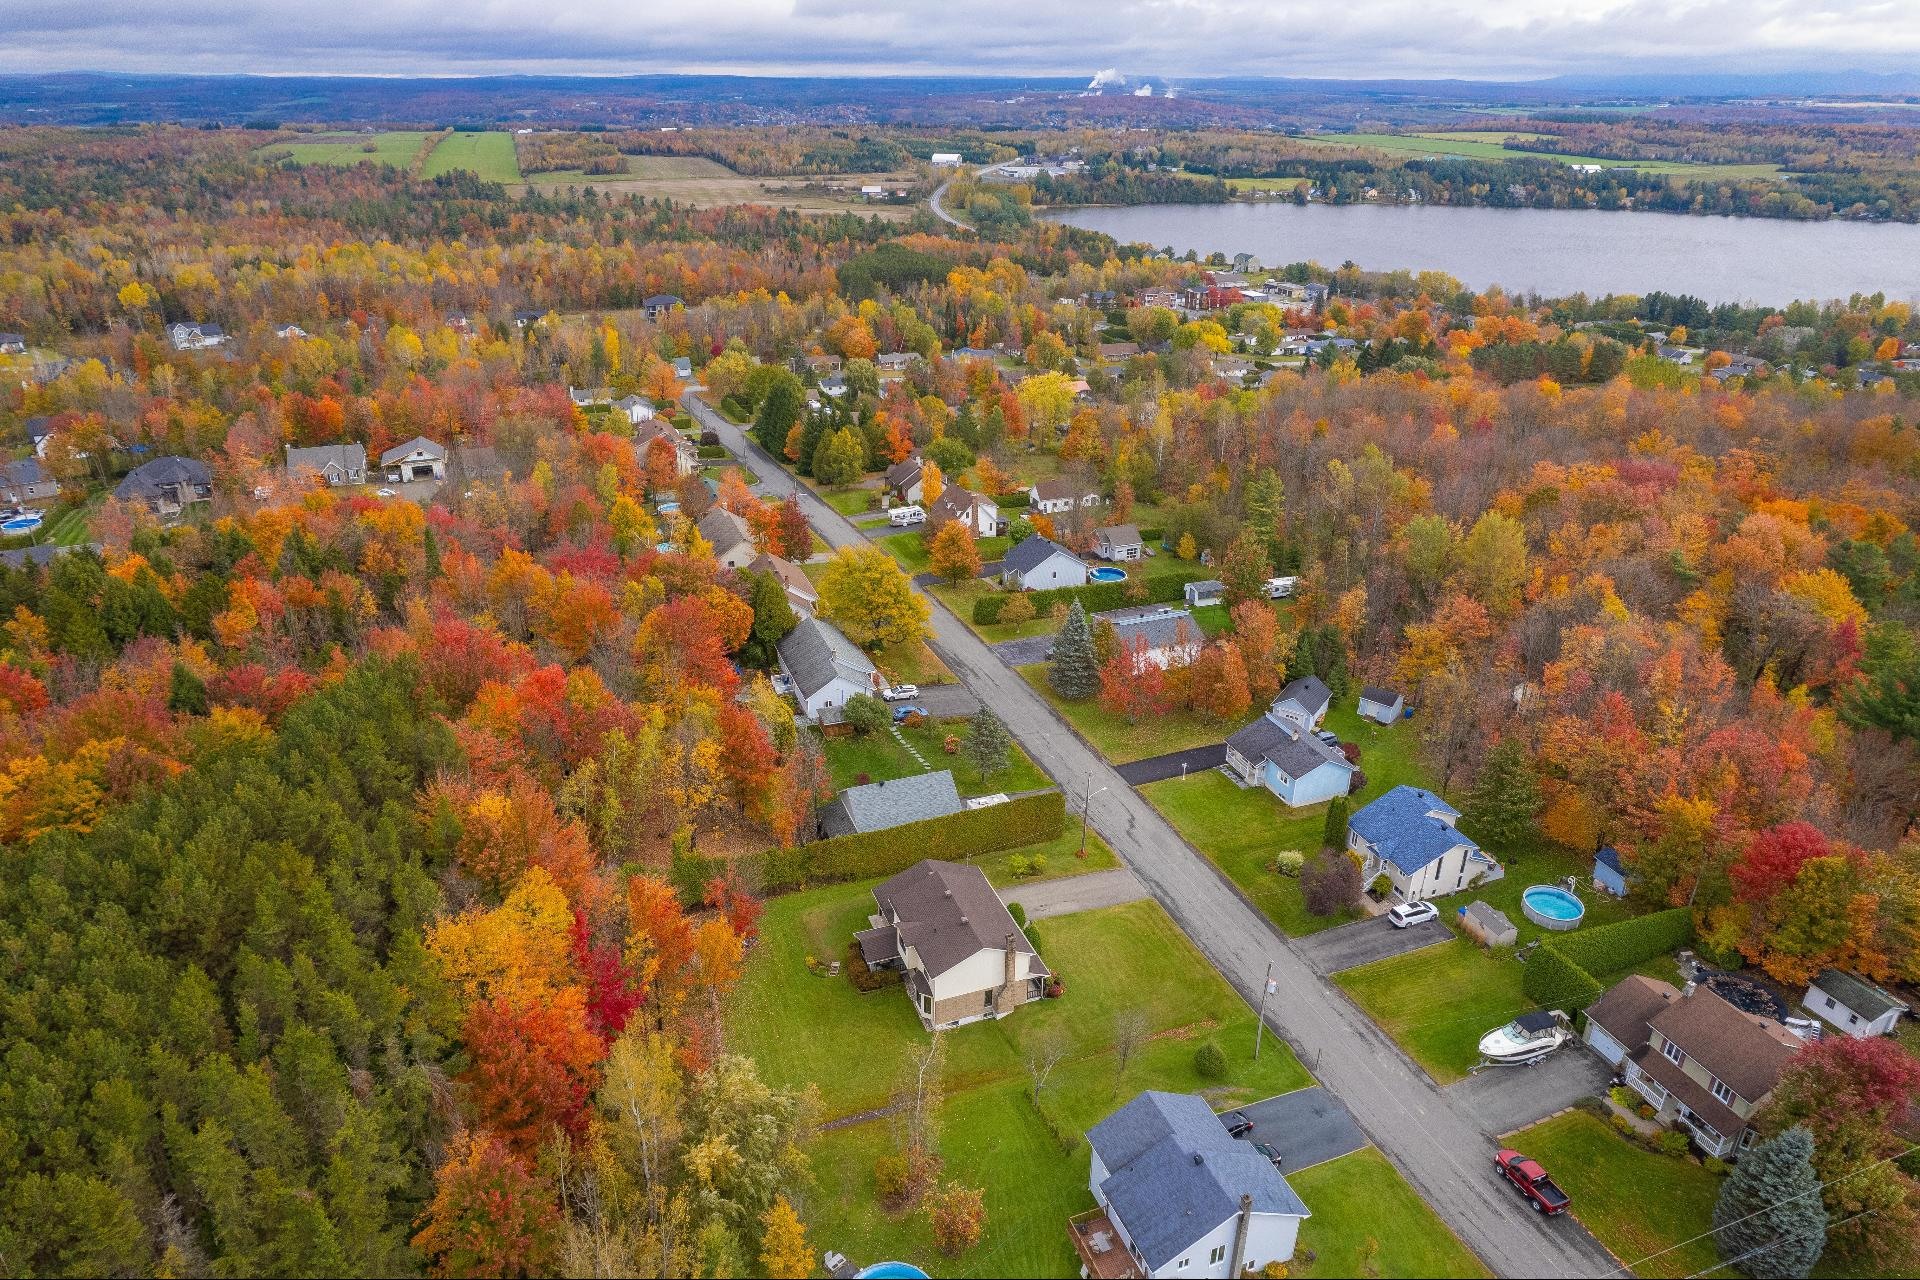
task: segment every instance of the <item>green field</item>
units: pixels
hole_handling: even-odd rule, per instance
[[[1311,186],[1311,179],[1304,177],[1235,177],[1226,179],[1226,184],[1231,191],[1282,191],[1291,192],[1302,187]]]
[[[1536,159],[1567,164],[1627,168],[1647,174],[1686,177],[1746,178],[1776,176],[1780,171],[1776,164],[1707,164],[1660,160],[1626,160],[1505,148],[1499,140],[1507,135],[1477,130],[1452,133],[1408,134],[1361,133],[1306,135],[1294,139],[1309,146],[1346,150],[1368,148],[1401,158],[1425,158],[1442,154],[1487,160]]]
[[[404,170],[410,168],[417,153],[430,134],[422,131],[396,131],[373,134],[315,134],[273,143],[261,149],[261,154],[287,150],[296,164],[348,167],[364,162],[390,165]]]
[[[428,157],[423,168],[423,177],[433,178],[458,169],[471,170],[486,182],[515,183],[522,181],[512,134],[504,132],[454,132],[444,139]]]
[[[1292,1275],[1304,1277],[1344,1277],[1370,1275],[1405,1277],[1480,1277],[1489,1273],[1376,1149],[1369,1147],[1290,1175],[1289,1181],[1313,1214],[1301,1229],[1297,1248],[1316,1255],[1309,1265],[1297,1253]]]

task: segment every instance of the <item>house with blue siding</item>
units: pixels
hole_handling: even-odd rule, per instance
[[[1226,769],[1243,786],[1262,785],[1290,807],[1303,807],[1348,794],[1356,769],[1338,748],[1317,737],[1309,726],[1293,715],[1293,703],[1284,707],[1278,700],[1266,715],[1229,737],[1226,744]]]
[[[1349,820],[1348,849],[1361,859],[1363,880],[1370,884],[1382,874],[1390,881],[1394,895],[1403,901],[1424,900],[1503,878],[1505,869],[1470,838],[1457,830],[1459,812],[1436,794],[1423,788],[1400,784],[1354,812]]]
[[[1625,897],[1628,888],[1627,873],[1621,854],[1612,845],[1604,845],[1596,850],[1592,873],[1592,880],[1594,888],[1617,897]]]

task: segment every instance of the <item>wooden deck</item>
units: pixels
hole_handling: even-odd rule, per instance
[[[1068,1221],[1069,1233],[1086,1269],[1086,1274],[1094,1280],[1141,1280],[1144,1274],[1134,1260],[1104,1209],[1096,1208],[1071,1217]]]

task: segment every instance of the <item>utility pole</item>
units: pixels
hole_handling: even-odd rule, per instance
[[[1086,858],[1087,851],[1089,819],[1091,799],[1107,790],[1104,786],[1098,791],[1093,791],[1091,785],[1094,775],[1089,771],[1083,790],[1082,811],[1082,835],[1077,856],[1082,859]]]
[[[1269,961],[1266,977],[1263,984],[1256,1022],[1256,1040],[1254,1052],[1255,1062],[1259,1059],[1264,1028],[1264,1011],[1268,996],[1273,993],[1275,986],[1272,977],[1272,962]]]

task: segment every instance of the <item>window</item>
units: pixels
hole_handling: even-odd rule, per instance
[[[1859,1020],[1857,1015],[1849,1012],[1848,1017],[1848,1025],[1856,1025]]]
[[[930,1017],[933,1011],[933,1003],[930,995],[922,994],[920,998],[921,1009]]]
[[[1714,1097],[1724,1103],[1731,1105],[1735,1099],[1734,1091],[1716,1077],[1711,1083],[1711,1091]]]
[[[1186,1258],[1183,1258],[1179,1261],[1177,1269],[1184,1270],[1188,1268],[1190,1260]]]
[[[1668,1040],[1663,1042],[1662,1049],[1664,1056],[1677,1065],[1684,1065],[1687,1055],[1673,1042]]]
[[[1226,1251],[1226,1246],[1222,1245],[1213,1248],[1209,1257],[1209,1265],[1216,1265],[1224,1260]]]
[[[1829,1009],[1833,1009],[1837,1007],[1836,1002],[1832,996],[1828,995],[1824,997],[1825,1007]]]

